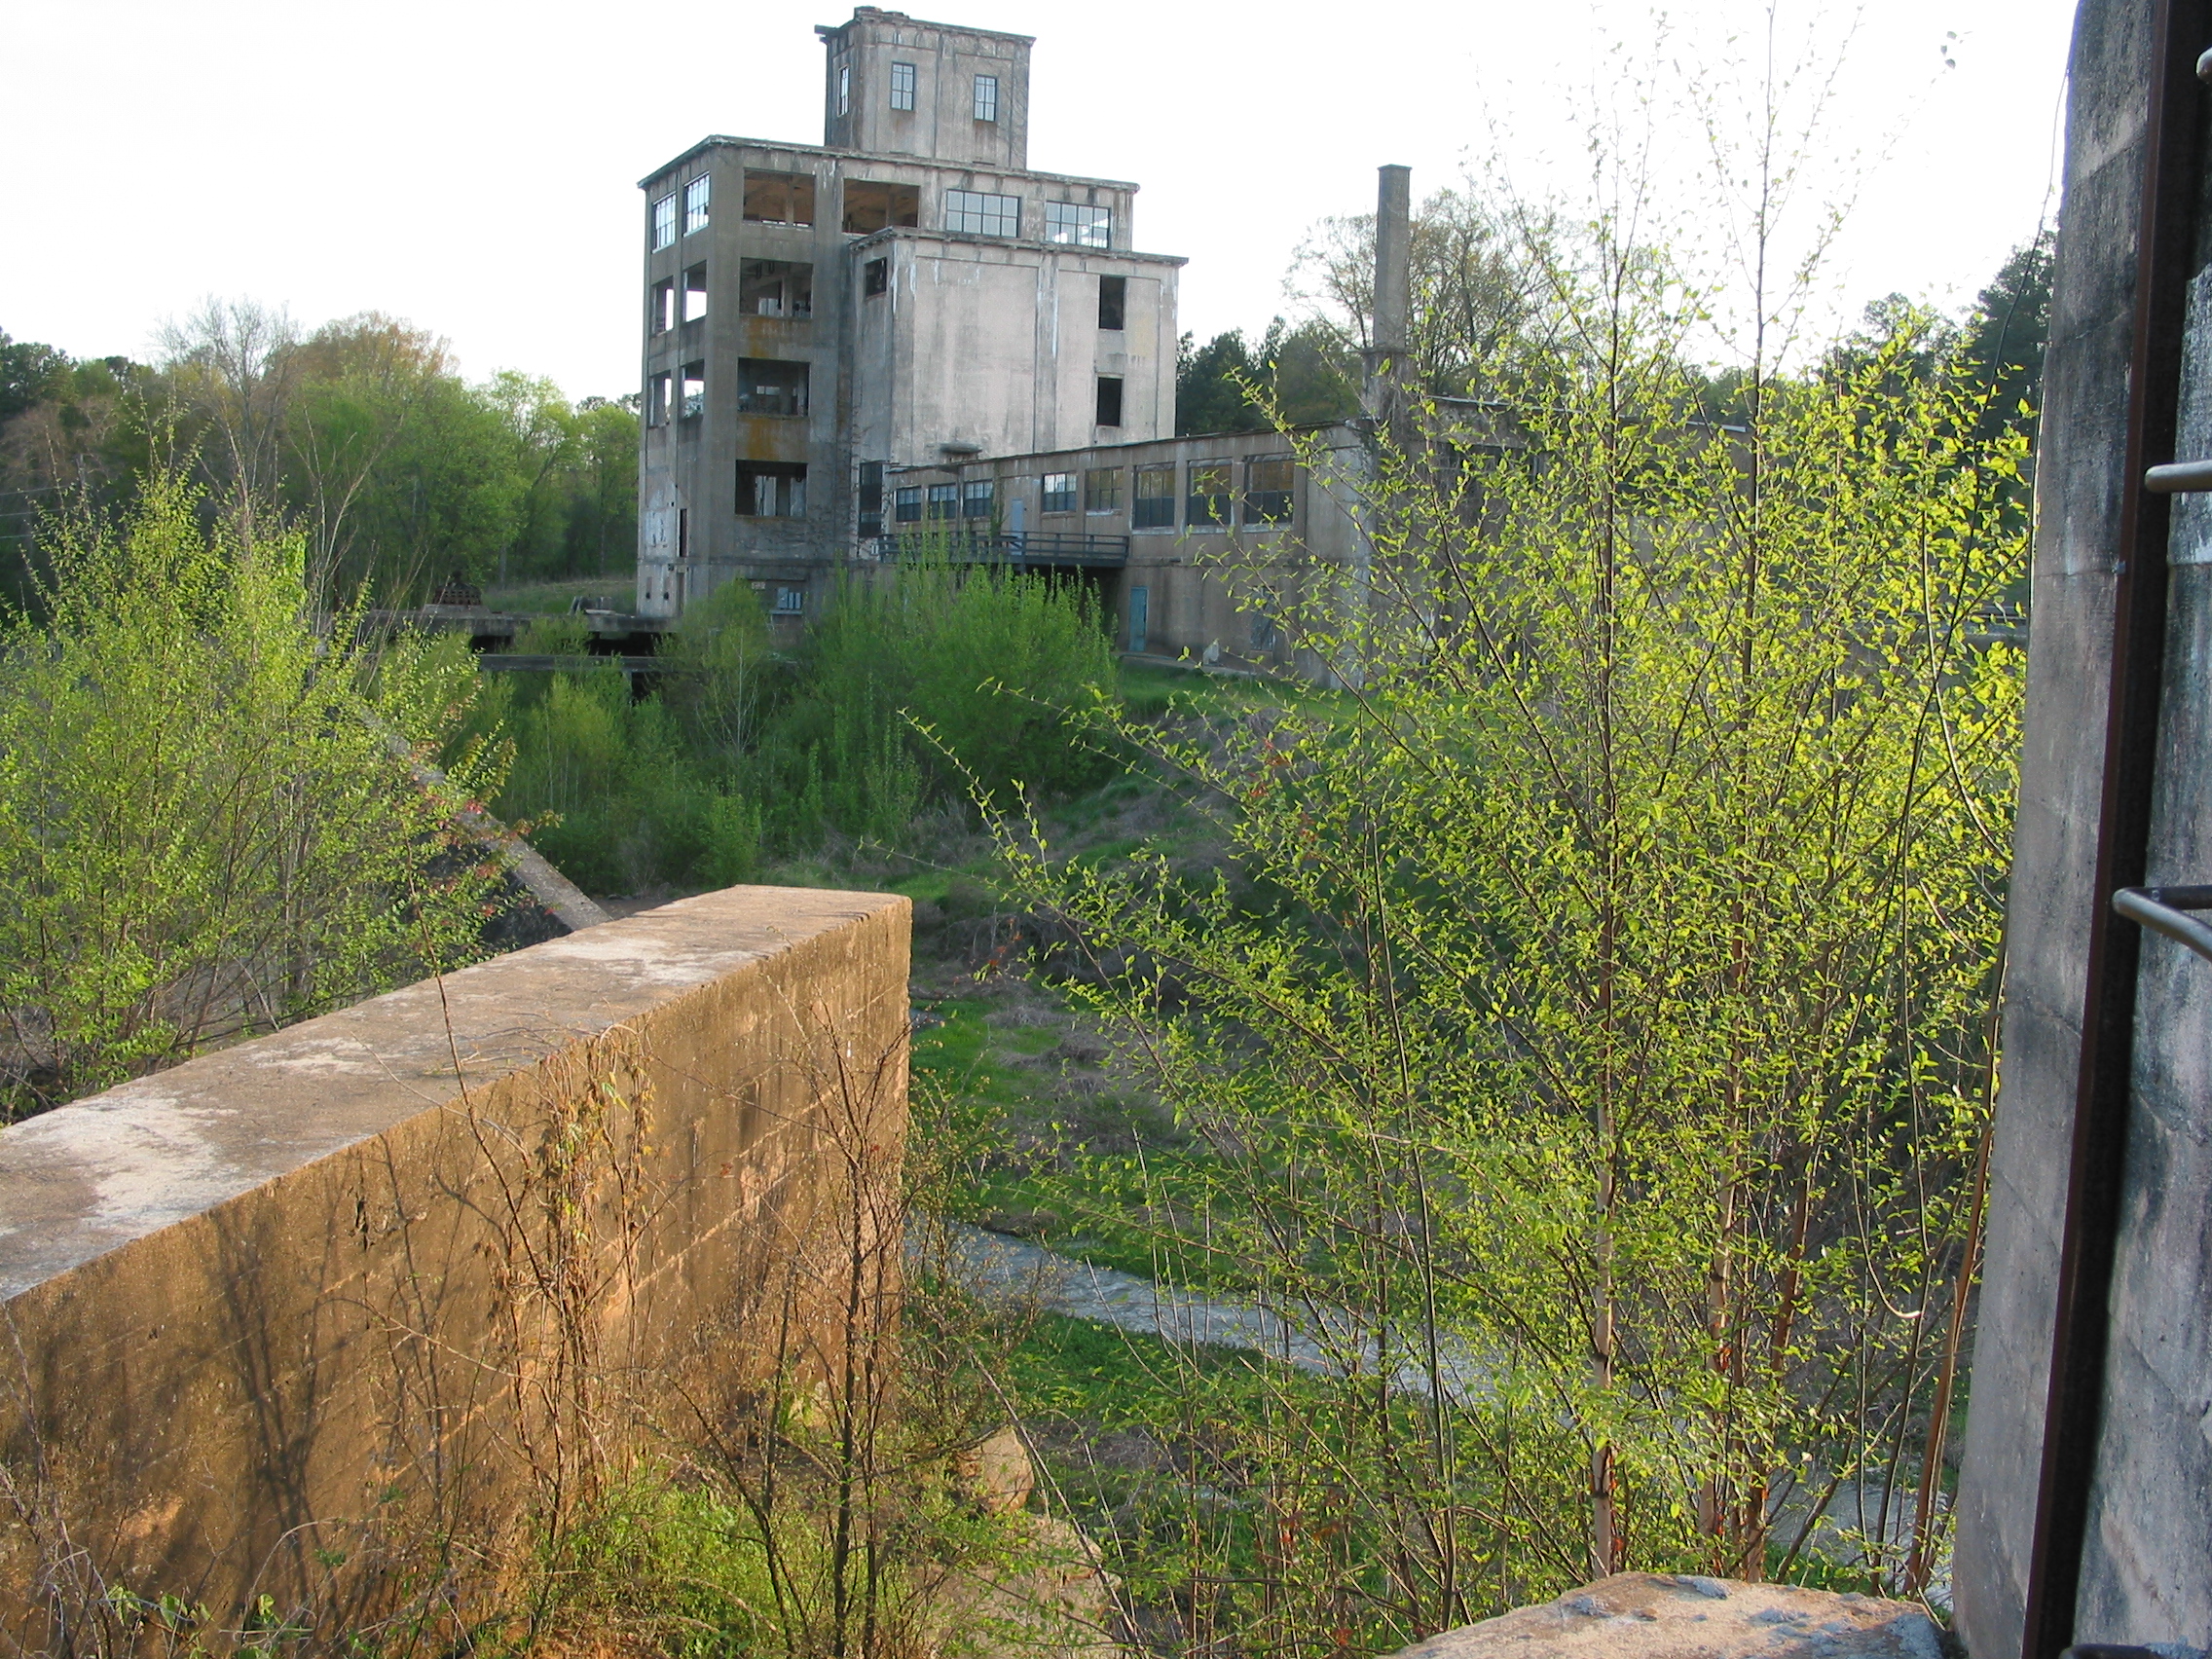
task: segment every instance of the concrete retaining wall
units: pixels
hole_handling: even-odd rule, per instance
[[[779,1366],[805,1371],[838,1346],[846,1240],[871,1230],[853,1167],[894,1170],[904,1110],[908,904],[897,897],[735,888],[557,940],[184,1065],[0,1131],[0,1627],[34,1652],[110,1587],[202,1603],[226,1623],[261,1595],[330,1629],[442,1583],[462,1600],[496,1580],[521,1529],[574,1503],[638,1449],[727,1414]],[[896,1240],[866,1236],[871,1261],[896,1265]]]

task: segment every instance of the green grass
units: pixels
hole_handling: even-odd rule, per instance
[[[518,582],[504,586],[489,586],[484,589],[485,605],[498,610],[543,614],[568,612],[575,599],[582,598],[595,605],[604,599],[612,609],[628,611],[635,605],[636,581],[635,569],[624,567],[602,575],[548,581]]]

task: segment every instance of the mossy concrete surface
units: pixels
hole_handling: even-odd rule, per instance
[[[905,1113],[909,903],[899,896],[743,887],[699,896],[426,981],[140,1080],[0,1131],[0,1297],[7,1318],[0,1391],[0,1626],[31,1652],[117,1597],[180,1597],[229,1626],[267,1596],[276,1614],[328,1632],[435,1586],[456,1598],[507,1573],[531,1533],[619,1472],[626,1450],[736,1412],[771,1372],[818,1375],[838,1346],[852,1260],[896,1261],[897,1248],[847,1248],[871,1212],[853,1171],[894,1169]]]

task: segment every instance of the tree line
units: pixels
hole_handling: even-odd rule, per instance
[[[426,330],[372,311],[302,331],[285,313],[249,303],[212,300],[161,331],[152,362],[122,356],[76,359],[52,346],[0,339],[0,551],[9,595],[21,602],[36,593],[38,522],[69,494],[109,506],[129,500],[141,476],[167,467],[204,487],[210,499],[273,510],[307,536],[309,586],[320,605],[365,596],[371,603],[416,604],[455,570],[481,583],[626,572],[635,557],[637,397],[566,399],[550,380],[507,369],[476,382],[461,375],[445,341]]]

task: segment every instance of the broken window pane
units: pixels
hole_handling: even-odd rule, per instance
[[[806,466],[802,463],[738,461],[736,465],[736,511],[740,516],[795,518],[804,516],[806,505]]]
[[[706,228],[709,222],[709,198],[710,186],[708,177],[702,176],[688,182],[684,189],[683,233],[688,236]]]
[[[739,275],[739,309],[744,314],[804,318],[811,316],[812,266],[806,263],[761,259],[742,260]]]
[[[677,197],[672,193],[653,202],[650,208],[651,247],[656,250],[672,245],[677,238]]]
[[[883,481],[884,463],[880,461],[863,461],[859,464],[856,494],[859,537],[866,539],[879,536],[883,531]]]
[[[1092,513],[1116,512],[1120,509],[1122,491],[1122,471],[1118,468],[1093,468],[1086,471],[1084,486],[1086,511]]]
[[[778,585],[772,613],[781,616],[795,616],[803,614],[804,605],[804,589],[796,586]]]
[[[852,180],[845,183],[842,229],[849,234],[867,234],[892,226],[912,227],[918,225],[919,190],[916,186]]]
[[[959,488],[957,484],[931,484],[927,490],[927,517],[931,520],[948,520],[957,517]]]
[[[994,500],[994,482],[990,480],[969,481],[963,487],[962,516],[968,518],[986,518],[990,516]]]
[[[1213,463],[1194,463],[1190,469],[1186,523],[1191,528],[1223,525],[1230,523],[1230,466],[1225,462]]]
[[[1096,386],[1096,398],[1095,423],[1102,427],[1119,427],[1123,422],[1123,381],[1121,377],[1098,376]]]
[[[1019,198],[948,189],[945,195],[946,229],[955,233],[1014,238],[1019,235]]]
[[[1248,465],[1244,517],[1245,524],[1269,524],[1288,522],[1292,516],[1293,461],[1289,458],[1254,459]]]
[[[871,297],[885,294],[888,289],[888,258],[875,258],[865,263],[864,270],[864,297]]]
[[[1098,328],[1103,331],[1122,331],[1125,325],[1126,278],[1120,276],[1101,276],[1098,303]]]
[[[682,365],[682,394],[681,413],[685,420],[702,416],[705,408],[705,361],[699,360]]]
[[[655,335],[665,332],[675,325],[677,311],[676,286],[674,278],[654,282],[650,289],[648,332]]]
[[[1176,472],[1172,465],[1154,467],[1139,467],[1135,473],[1131,522],[1133,528],[1172,528],[1176,521]]]
[[[896,488],[894,495],[894,521],[901,523],[920,522],[922,516],[922,489],[917,486]]]
[[[910,63],[895,62],[891,65],[890,92],[890,107],[895,110],[911,111],[915,108],[916,66]]]
[[[999,84],[996,76],[977,75],[974,86],[974,120],[995,122],[998,118],[998,103]]]
[[[812,226],[815,221],[815,181],[810,174],[756,172],[749,170],[745,173],[743,217],[748,221]]]
[[[1050,202],[1045,204],[1045,240],[1049,242],[1102,248],[1111,246],[1111,211],[1107,208],[1065,203]]]
[[[708,310],[707,266],[703,263],[687,268],[683,274],[682,319],[686,323],[705,318]]]
[[[1077,508],[1077,480],[1074,472],[1055,472],[1044,474],[1042,484],[1042,512],[1047,513],[1073,513]]]
[[[740,358],[738,407],[741,413],[785,417],[801,417],[807,413],[809,383],[809,364],[803,361],[752,358]]]

